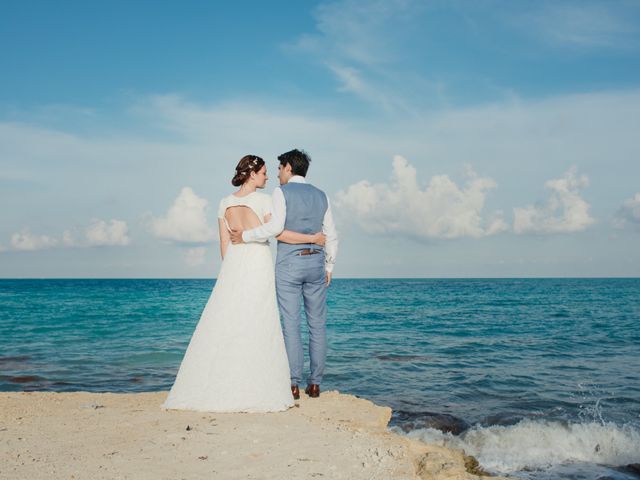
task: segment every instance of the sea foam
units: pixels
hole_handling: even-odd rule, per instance
[[[554,421],[543,421],[523,420],[514,425],[481,427],[476,426],[457,436],[431,429],[420,429],[409,432],[405,435],[430,443],[462,449],[468,454],[475,456],[484,468],[494,473],[507,474],[519,471],[532,470],[544,470],[558,465],[576,463],[587,463],[605,465],[615,467],[640,462],[640,430],[629,425],[617,426],[613,424],[589,423],[565,423]],[[394,427],[395,432],[402,433],[400,429]]]

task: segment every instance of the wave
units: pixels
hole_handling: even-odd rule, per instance
[[[413,430],[404,435],[429,443],[461,449],[477,458],[481,465],[490,472],[501,474],[507,474],[519,471],[548,469],[558,465],[576,463],[589,463],[617,467],[640,462],[640,431],[631,425],[618,426],[613,424],[592,423],[566,423],[554,421],[527,420],[508,426],[491,426],[487,427],[475,426],[458,436],[428,428]],[[404,434],[399,427],[391,427],[398,433]]]

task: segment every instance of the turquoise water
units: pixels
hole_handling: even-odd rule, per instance
[[[427,441],[458,446],[477,456],[484,466],[494,472],[530,478],[631,478],[632,474],[624,465],[640,462],[640,279],[367,280],[335,280],[329,292],[329,339],[328,370],[322,387],[352,393],[394,408],[393,430]],[[127,392],[169,390],[190,336],[215,282],[209,280],[0,280],[0,391],[73,390]]]

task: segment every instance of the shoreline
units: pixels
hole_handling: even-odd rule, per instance
[[[0,479],[38,478],[173,479],[219,478],[270,479],[290,478],[399,479],[478,479],[482,472],[474,458],[466,456],[460,451],[427,444],[398,435],[387,429],[392,410],[360,398],[335,391],[323,392],[319,399],[308,399],[304,393],[294,407],[284,412],[270,413],[217,413],[165,410],[160,407],[168,391],[138,393],[42,392],[0,392]]]

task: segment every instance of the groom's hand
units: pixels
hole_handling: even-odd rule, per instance
[[[332,272],[326,271],[326,287],[329,287],[331,282],[332,276]]]
[[[231,230],[230,235],[231,241],[233,244],[237,244],[244,243],[242,236],[243,231],[241,230]]]

